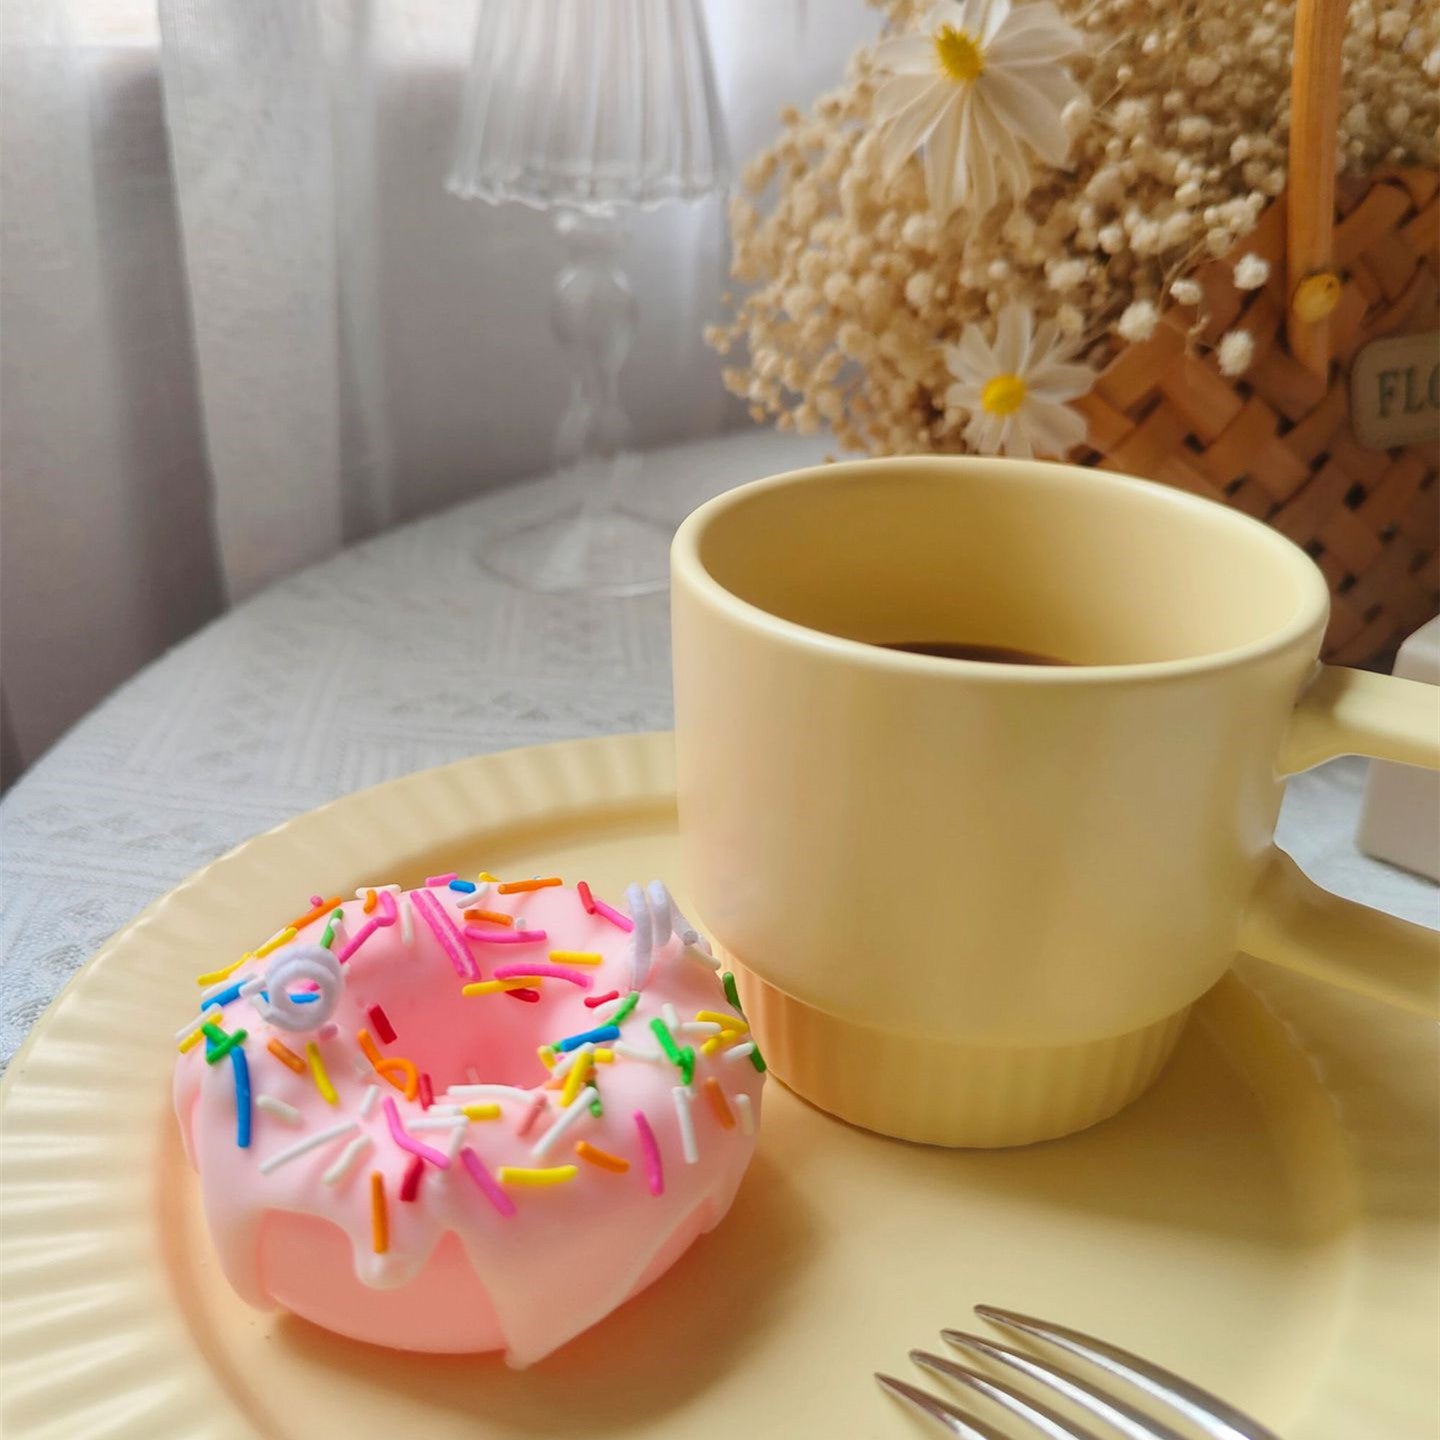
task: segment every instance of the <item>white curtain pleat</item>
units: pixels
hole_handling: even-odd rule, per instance
[[[368,5],[324,7],[310,0],[161,0],[162,74],[193,316],[217,541],[226,593],[233,602],[303,564],[321,558],[386,515],[387,446],[374,428],[383,400],[375,315],[373,254],[365,248],[374,208],[365,209],[374,122],[353,112],[368,107]],[[347,465],[364,474],[357,485]]]

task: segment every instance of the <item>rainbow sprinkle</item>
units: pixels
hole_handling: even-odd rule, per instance
[[[372,1240],[374,1254],[385,1254],[389,1247],[388,1214],[383,1177],[380,1171],[372,1171],[370,1187],[371,1194]]]
[[[587,914],[597,914],[597,905],[588,883],[582,880],[578,882],[576,888],[583,907]]]
[[[634,932],[635,924],[631,919],[596,897],[593,897],[594,911],[626,933]]]
[[[424,1160],[416,1154],[410,1161],[402,1180],[399,1192],[399,1199],[403,1202],[411,1202],[417,1198],[421,1181],[424,1171]]]
[[[341,1136],[352,1132],[358,1128],[358,1122],[352,1119],[341,1123],[322,1131],[315,1132],[281,1151],[275,1153],[259,1164],[261,1174],[267,1174],[279,1167]]]
[[[661,1155],[653,1130],[644,1111],[635,1111],[632,1117],[636,1126],[645,1163],[647,1187],[651,1196],[659,1196],[664,1194],[664,1176]]]
[[[297,932],[294,927],[286,926],[269,939],[253,953],[254,958],[264,958],[277,949],[293,940],[296,936]]]
[[[249,1148],[251,1141],[252,1118],[251,1089],[248,1063],[243,1047],[230,1049],[237,1111],[236,1145],[240,1148]]]
[[[749,1095],[742,1092],[734,1096],[734,1103],[739,1115],[740,1127],[744,1135],[749,1136],[754,1134],[754,1121],[753,1108]]]
[[[393,1043],[397,1037],[396,1033],[384,1009],[378,1003],[368,1007],[367,1014],[381,1042],[386,1044]]]
[[[477,964],[465,949],[459,932],[433,895],[426,892],[413,892],[410,897],[413,907],[426,923],[445,951],[457,974],[464,979],[478,979],[480,974]]]
[[[634,1011],[641,998],[640,991],[631,991],[617,1008],[607,1017],[603,1017],[604,1023],[618,1026]]]
[[[497,980],[473,982],[462,987],[461,994],[468,997],[483,996],[497,993],[518,991],[527,988],[530,980],[538,980],[540,977],[527,977],[521,977],[504,981]]]
[[[717,1024],[724,1030],[730,1030],[740,1032],[748,1032],[750,1027],[743,1018],[718,1012],[702,1010],[697,1013],[696,1017],[697,1021]]]
[[[555,1044],[554,1048],[561,1053],[576,1049],[588,1043],[598,1044],[619,1038],[621,1033],[618,1026],[612,1023],[608,1023],[594,1029],[566,1037]]]
[[[263,1093],[255,1096],[255,1104],[260,1109],[289,1125],[298,1126],[302,1124],[302,1113],[295,1107],[275,1097]]]
[[[304,1074],[306,1070],[306,1062],[277,1039],[271,1039],[267,1044],[268,1052],[296,1073]]]
[[[703,1088],[713,1113],[723,1129],[734,1129],[736,1122],[725,1095],[714,1076],[706,1078]]]
[[[735,980],[733,973],[726,971],[721,975],[721,980],[727,1000],[735,1010],[743,1015],[743,1009],[741,1005]]]
[[[582,1003],[588,1008],[594,1009],[601,1005],[620,998],[620,992],[613,990],[603,995],[592,997],[586,997]]]
[[[563,883],[561,877],[555,876],[546,877],[527,880],[501,883],[497,887],[497,893],[504,895],[532,892],[545,888],[560,887]]]
[[[561,1109],[567,1109],[577,1097],[593,1071],[593,1054],[589,1048],[582,1048],[578,1053],[578,1059],[570,1068],[566,1075],[560,1096]]]
[[[316,1087],[326,1103],[333,1106],[338,1104],[338,1097],[328,1075],[316,1042],[308,1041],[305,1048],[310,1071]]]
[[[551,978],[565,981],[587,990],[592,986],[592,978],[584,972],[561,966],[523,961],[516,961],[497,966],[492,972],[495,979],[524,978],[530,982],[539,979]]]
[[[514,923],[514,917],[504,913],[485,909],[467,909],[462,912],[462,917],[467,921],[486,921],[507,927],[512,927]]]
[[[691,1096],[687,1085],[672,1087],[672,1097],[681,1138],[682,1152],[685,1161],[690,1164],[698,1163],[699,1156],[690,1104]]]
[[[466,923],[464,931],[467,938],[489,944],[521,945],[545,942],[548,938],[545,930],[487,930],[475,925]]]
[[[359,1159],[373,1144],[370,1136],[361,1134],[350,1141],[337,1159],[321,1176],[325,1184],[334,1185],[344,1178],[352,1170]]]
[[[598,1167],[617,1174],[627,1173],[630,1167],[630,1162],[622,1157],[617,1156],[593,1146],[582,1140],[575,1143],[575,1153],[581,1158]]]
[[[472,894],[476,892],[477,886],[475,882],[463,880],[457,878],[448,882],[448,887],[451,891],[467,894]]]
[[[428,888],[435,888],[447,886],[458,877],[455,872],[449,872],[445,874],[426,877],[424,884]]]
[[[330,949],[334,940],[337,926],[344,918],[343,908],[336,907],[331,914],[327,925],[321,937],[320,944],[325,948]]]
[[[248,1038],[248,1033],[242,1028],[228,1034],[215,1024],[206,1021],[201,1028],[208,1041],[213,1042],[206,1047],[205,1057],[208,1064],[214,1065],[240,1045]]]
[[[498,1178],[502,1184],[532,1187],[544,1187],[565,1183],[575,1178],[578,1172],[578,1167],[571,1165],[543,1168],[499,1167]]]
[[[391,1137],[400,1148],[442,1169],[448,1169],[450,1162],[445,1154],[417,1140],[403,1128],[394,1099],[388,1096],[381,1102]]]
[[[585,1089],[567,1109],[563,1109],[560,1116],[540,1138],[532,1148],[532,1155],[536,1158],[543,1158],[560,1138],[589,1112],[589,1105],[597,1093],[592,1086]]]
[[[377,929],[394,925],[398,918],[398,909],[393,895],[386,890],[378,893],[378,913],[370,917],[336,954],[336,960],[343,966]]]
[[[508,1218],[517,1213],[514,1203],[486,1170],[471,1147],[463,1147],[459,1153],[460,1161],[476,1185],[499,1213]]]

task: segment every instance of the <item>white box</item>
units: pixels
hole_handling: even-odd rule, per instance
[[[1389,762],[1374,761],[1370,764],[1357,840],[1360,849],[1371,856],[1440,882],[1440,774]],[[1393,671],[1395,675],[1440,686],[1440,617],[1436,617],[1410,636],[1399,649]]]

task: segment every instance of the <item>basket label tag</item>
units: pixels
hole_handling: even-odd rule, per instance
[[[1362,445],[1372,449],[1386,449],[1440,439],[1440,331],[1381,338],[1361,348],[1351,369],[1351,414],[1354,433]]]

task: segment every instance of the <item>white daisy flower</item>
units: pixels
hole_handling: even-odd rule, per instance
[[[993,345],[974,324],[965,327],[958,344],[945,347],[946,363],[956,382],[946,390],[946,403],[967,410],[970,416],[963,438],[976,452],[1029,458],[1037,453],[1060,457],[1086,438],[1086,421],[1066,403],[1088,392],[1095,376],[1087,366],[1072,362],[1073,343],[1065,340],[1053,320],[1036,325],[1031,310],[1014,302],[1004,307],[997,318]]]
[[[924,32],[879,43],[875,53],[877,68],[886,76],[875,95],[874,112],[879,126],[884,172],[889,179],[923,146],[925,183],[931,206],[943,219],[963,203],[983,214],[1008,190],[1018,200],[1033,186],[1029,150],[1050,166],[1065,163],[1070,142],[1062,116],[1066,106],[1081,96],[1081,89],[1060,60],[1084,48],[1082,35],[1063,21],[1050,0],[1013,6],[1010,0],[939,0],[927,17]]]

